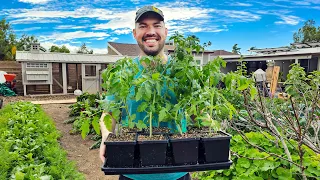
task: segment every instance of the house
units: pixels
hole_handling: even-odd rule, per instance
[[[21,79],[23,87],[23,95],[38,94],[56,95],[59,94],[73,94],[75,90],[79,89],[83,92],[95,93],[101,91],[101,71],[106,68],[108,64],[111,64],[124,57],[120,55],[94,54],[77,54],[67,53],[45,52],[40,51],[40,44],[33,44],[30,51],[17,51],[16,56],[16,61],[21,63]]]
[[[261,69],[266,70],[268,61],[273,61],[276,66],[280,66],[280,71],[282,75],[281,79],[285,80],[288,73],[290,69],[290,65],[294,63],[299,63],[303,68],[304,66],[306,73],[311,72],[316,70],[320,71],[320,43],[295,43],[291,44],[291,47],[271,48],[258,49],[248,50],[255,54],[249,55],[220,55],[227,63],[227,67],[225,70],[226,72],[236,70],[237,63],[241,57],[247,64],[248,73],[253,72],[260,68]],[[212,57],[211,60],[215,57]]]
[[[140,47],[136,44],[120,43],[112,42],[108,42],[108,54],[111,55],[117,55],[124,56],[135,57],[139,55]],[[210,57],[225,55],[235,55],[237,54],[233,53],[223,50],[206,50],[202,52],[198,53],[197,55],[195,51],[194,54],[195,59],[199,65],[205,65],[209,61]],[[171,42],[166,42],[165,47],[164,45],[164,50],[166,54],[172,54],[174,51],[174,44]]]

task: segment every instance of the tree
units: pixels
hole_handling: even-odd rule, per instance
[[[232,53],[241,54],[240,51],[241,48],[238,48],[238,44],[234,44],[234,46],[232,48]]]
[[[93,50],[88,50],[88,49],[85,43],[83,43],[80,48],[77,52],[77,53],[84,54],[93,54]]]
[[[39,41],[36,37],[32,35],[33,36],[29,36],[25,34],[24,34],[16,44],[18,52],[19,51],[30,51],[31,47],[32,44],[35,43],[39,43]],[[47,50],[44,47],[40,46],[40,50],[44,52]]]
[[[263,91],[259,88],[252,88],[238,91],[244,99],[243,109],[239,110],[239,117],[230,123],[233,125],[231,127],[244,137],[243,135],[244,129],[250,131],[266,131],[271,134],[277,139],[273,142],[283,149],[284,153],[285,154],[271,153],[270,149],[263,148],[255,142],[246,142],[254,147],[272,156],[282,159],[299,168],[302,179],[307,180],[307,175],[311,173],[306,171],[306,167],[308,160],[304,155],[306,152],[306,147],[318,154],[320,153],[320,119],[320,107],[319,103],[320,97],[320,93],[319,89],[320,83],[320,72],[316,71],[312,72],[308,75],[305,73],[304,68],[297,64],[293,64],[285,82],[284,85],[286,85],[285,91],[288,96],[284,98],[265,98],[263,95],[264,89]],[[236,91],[236,85],[231,86],[230,83],[225,86]],[[298,155],[293,156],[290,150],[295,150]],[[244,78],[233,76],[244,82]],[[264,84],[263,89],[267,88]],[[231,78],[226,77],[227,80]],[[235,92],[233,96],[237,95]],[[228,82],[233,82],[229,80]]]
[[[298,32],[295,32],[293,35],[293,39],[295,43],[303,43],[316,41],[314,42],[320,42],[320,26],[316,27],[315,25],[315,21],[313,20],[307,20],[302,28],[299,28]]]
[[[55,52],[66,53],[70,53],[70,50],[64,45],[61,47],[53,45],[52,45],[50,49],[48,50],[51,52]]]
[[[15,44],[16,38],[15,34],[14,34],[10,24],[4,19],[3,18],[0,22],[0,60],[9,59],[14,59],[13,55],[12,50],[13,49]]]

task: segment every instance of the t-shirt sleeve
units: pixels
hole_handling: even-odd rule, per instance
[[[115,101],[115,96],[113,95],[109,95],[108,97],[107,95],[103,101],[103,109],[106,110],[107,110],[110,104],[111,103]],[[112,112],[110,110],[107,111]]]

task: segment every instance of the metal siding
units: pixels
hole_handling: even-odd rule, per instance
[[[109,55],[92,55],[76,54],[72,54],[52,53],[38,53],[24,52],[18,51],[17,54],[17,61],[28,62],[47,62],[45,63],[51,62],[64,63],[62,62],[71,63],[113,63],[118,60],[124,57],[125,56]]]

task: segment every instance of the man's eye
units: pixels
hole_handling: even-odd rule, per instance
[[[140,26],[140,28],[145,28],[147,26]]]
[[[156,28],[161,28],[163,26],[159,25],[155,25]]]

